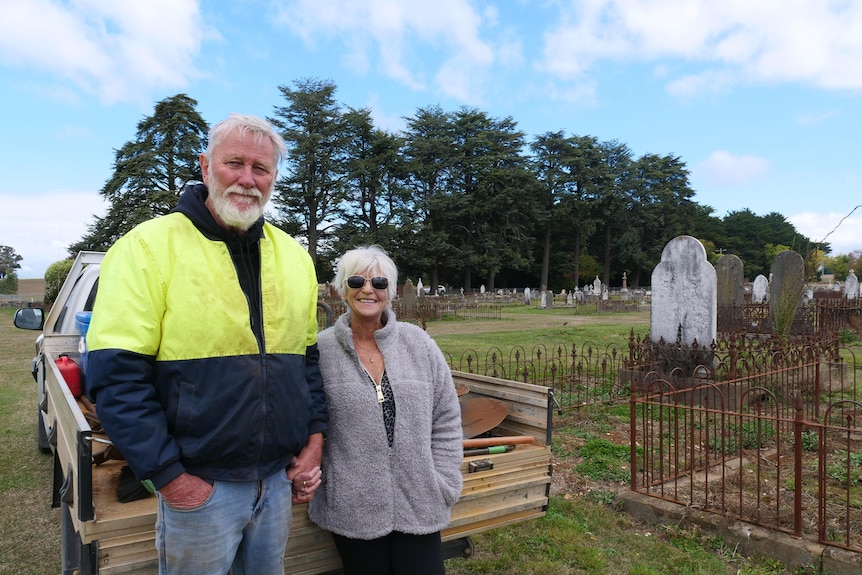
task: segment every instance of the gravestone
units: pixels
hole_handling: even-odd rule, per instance
[[[554,293],[552,290],[548,290],[545,292],[547,296],[546,301],[546,309],[552,309],[554,305]]]
[[[771,279],[769,288],[769,305],[770,317],[774,332],[780,335],[789,335],[791,326],[797,310],[801,302],[804,289],[804,261],[801,255],[791,250],[784,250],[776,255],[771,266]]]
[[[599,279],[597,275],[593,283],[593,293],[597,295],[601,294],[602,288],[602,283],[600,279]]]
[[[423,285],[421,277],[420,277],[417,284],[416,293],[417,297],[421,297],[424,296],[424,292]]]
[[[568,305],[572,305],[573,303],[573,296],[572,292],[567,292],[566,297],[566,304]]]
[[[402,292],[404,303],[405,310],[411,312],[415,310],[416,306],[416,291],[411,280],[407,279],[404,285]]]
[[[531,301],[531,290],[528,286],[524,291],[524,301],[525,305],[530,305]]]
[[[763,303],[768,301],[769,289],[769,282],[764,275],[760,274],[754,279],[752,290],[752,303]]]
[[[721,255],[715,266],[717,285],[717,305],[728,307],[733,306],[742,307],[744,303],[744,298],[743,283],[744,279],[743,270],[743,262],[739,257],[733,254]]]
[[[652,272],[651,291],[650,337],[653,342],[658,342],[662,339],[669,344],[677,342],[688,345],[696,341],[699,346],[709,346],[716,337],[717,323],[716,305],[717,301],[716,271],[707,260],[705,248],[696,238],[684,235],[672,239],[663,249],[660,262]]]
[[[844,296],[848,299],[853,300],[857,299],[859,292],[859,282],[854,272],[854,270],[850,270],[847,277],[845,281],[844,290]]]
[[[547,296],[546,292],[542,292],[541,294],[540,307],[545,310],[547,303]]]

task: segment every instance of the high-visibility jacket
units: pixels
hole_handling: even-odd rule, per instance
[[[326,429],[326,410],[317,362],[317,280],[309,254],[296,241],[268,223],[259,228],[261,339],[256,338],[252,325],[257,320],[239,283],[237,270],[225,242],[207,236],[184,213],[172,213],[137,226],[109,250],[101,266],[98,292],[88,333],[88,389],[96,403],[100,421],[139,479],[151,479],[158,489],[185,470],[207,479],[256,480],[287,466],[306,443],[308,435]]]

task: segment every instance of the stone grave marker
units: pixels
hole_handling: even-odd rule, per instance
[[[769,288],[769,299],[770,317],[774,332],[780,335],[789,335],[791,326],[797,310],[801,302],[804,289],[804,261],[801,255],[791,250],[784,250],[776,255],[771,266],[771,279]]]
[[[739,257],[733,254],[725,254],[720,257],[715,266],[717,285],[717,305],[728,307],[732,306],[741,307],[744,303],[744,298],[743,283],[744,279],[743,268],[743,262]]]
[[[409,312],[415,311],[416,306],[417,292],[411,280],[407,278],[402,291],[402,295],[404,302],[405,309]]]
[[[676,237],[667,243],[662,252],[661,261],[652,272],[651,291],[650,338],[654,342],[676,343],[679,336],[680,343],[690,345],[696,340],[698,346],[709,346],[716,337],[717,323],[717,290],[715,268],[707,261],[705,248],[696,238],[684,235]]]
[[[844,284],[844,294],[845,298],[852,300],[857,299],[859,292],[859,283],[858,279],[855,274],[854,270],[850,270]]]
[[[752,303],[763,303],[768,301],[769,289],[769,282],[764,275],[760,274],[754,279],[752,290]]]

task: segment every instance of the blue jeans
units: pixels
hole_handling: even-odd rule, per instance
[[[291,483],[283,469],[261,481],[239,482],[216,481],[209,499],[201,506],[191,510],[171,509],[160,496],[156,527],[156,546],[159,553],[159,575],[284,575],[283,559],[291,523]]]

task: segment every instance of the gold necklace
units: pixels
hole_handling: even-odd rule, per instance
[[[376,347],[371,349],[359,345],[358,342],[355,342],[355,347],[357,352],[360,356],[365,355],[366,359],[369,363],[374,364],[375,362],[375,351]]]

